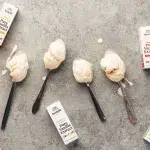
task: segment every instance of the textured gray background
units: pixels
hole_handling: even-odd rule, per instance
[[[8,122],[5,132],[0,131],[0,147],[4,150],[69,150],[73,149],[78,150],[149,150],[150,146],[142,138],[143,134],[150,124],[150,73],[141,70],[141,63],[139,50],[138,33],[138,28],[141,26],[150,25],[150,0],[23,0],[9,0],[9,2],[20,8],[19,12],[3,45],[0,49],[0,72],[4,69],[6,59],[10,53],[14,45],[17,44],[19,49],[25,51],[28,55],[30,66],[30,71],[25,81],[18,85],[15,95],[11,113]],[[132,100],[133,104],[138,120],[137,126],[131,125],[128,120],[122,98],[117,93],[118,85],[109,81],[100,69],[99,62],[105,51],[109,48],[115,50],[124,60],[127,68],[127,72],[126,76],[134,83],[134,87],[128,88],[128,94]],[[59,70],[51,74],[43,99],[41,108],[37,115],[32,115],[31,110],[32,105],[40,89],[43,82],[41,78],[46,74],[46,70],[44,69],[42,57],[47,50],[50,43],[57,38],[61,38],[65,41],[67,49],[67,57],[65,63],[61,66]],[[86,87],[77,83],[72,75],[72,62],[75,57],[82,57],[93,63],[95,76],[92,85],[107,119],[107,123],[101,123],[96,113],[89,94]],[[57,100],[60,100],[79,136],[79,145],[75,147],[66,147],[63,143],[54,126],[45,108]],[[0,75],[0,121],[2,118],[10,89],[11,83],[10,77]],[[100,36],[104,39],[104,43],[101,45],[96,42]],[[0,0],[0,6],[1,8],[4,0]]]

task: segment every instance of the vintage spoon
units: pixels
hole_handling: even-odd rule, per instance
[[[121,81],[117,83],[120,85],[122,91],[123,97],[127,112],[129,121],[131,122],[131,124],[135,125],[137,121],[133,108],[129,99],[127,96],[125,89]]]

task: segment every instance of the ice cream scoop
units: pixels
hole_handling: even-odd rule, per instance
[[[56,42],[51,43],[49,47],[48,52],[45,53],[44,58],[44,62],[45,68],[50,69],[50,70],[58,68],[61,63],[65,60],[66,53],[65,44],[62,39],[59,39],[55,41]]]
[[[27,71],[29,67],[28,63],[27,56],[24,52],[19,51],[15,56],[14,54],[14,57],[8,61],[7,62],[6,67],[9,69],[10,73],[11,78],[12,76],[12,81],[15,82],[21,82],[24,78],[25,80],[26,74],[27,76]]]
[[[77,82],[84,83],[88,83],[92,82],[93,78],[93,73],[92,64],[85,60],[80,58],[78,58],[74,60],[73,63],[73,74],[75,78],[77,81]]]
[[[35,114],[37,113],[40,107],[40,105],[44,91],[48,78],[50,74],[50,70],[57,69],[60,65],[65,59],[66,55],[66,51],[65,44],[62,39],[57,39],[55,42],[51,43],[49,47],[48,52],[45,53],[44,58],[44,64],[46,69],[48,69],[47,75],[45,79],[41,89],[33,105],[32,109],[32,113]]]
[[[122,59],[114,52],[110,50],[107,50],[103,58],[101,59],[100,64],[102,70],[104,70],[106,75],[111,81],[116,82],[118,83],[121,88],[121,92],[122,90],[124,100],[128,115],[129,120],[132,124],[136,124],[136,117],[132,107],[131,103],[126,94],[125,88],[122,83],[122,81],[125,77],[125,71],[126,73],[125,65]]]
[[[91,96],[96,110],[99,116],[99,117],[103,122],[107,120],[106,119],[102,110],[101,109],[99,104],[94,94],[90,85],[91,81],[92,83],[93,77],[93,73],[92,64],[89,62],[83,59],[79,58],[78,58],[74,60],[73,63],[73,74],[77,82],[81,83],[85,83],[89,91]]]
[[[126,69],[125,70],[125,65],[122,59],[114,52],[110,50],[106,51],[104,58],[102,58],[100,63],[101,67],[105,72],[107,77],[112,81],[117,82],[121,81],[124,77]]]
[[[1,129],[4,130],[6,126],[8,118],[9,115],[12,102],[14,93],[17,83],[18,82],[20,82],[24,80],[27,74],[28,68],[29,68],[27,56],[24,52],[18,51],[20,52],[15,53],[17,50],[17,46],[15,45],[11,54],[9,58],[7,59],[6,66],[9,70],[10,71],[10,75],[12,78],[12,82],[13,82],[12,86],[8,99],[5,110],[1,126]]]

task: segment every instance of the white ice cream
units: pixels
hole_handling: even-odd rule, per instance
[[[125,65],[122,59],[114,52],[110,50],[109,50],[107,51],[106,52],[104,58],[102,58],[100,63],[101,67],[105,72],[107,77],[112,81],[117,82],[121,81],[124,77],[125,73]]]
[[[12,81],[15,82],[19,82],[21,81],[26,77],[29,66],[28,64],[27,55],[23,52],[19,51],[18,53],[13,56],[13,57],[8,59],[6,65],[6,67],[9,69],[10,73],[11,78],[12,76]]]
[[[56,41],[50,44],[48,52],[46,52],[44,56],[44,60],[45,68],[53,70],[51,69],[55,69],[58,68],[61,63],[65,60],[66,52],[65,44],[62,39],[57,39]]]
[[[80,58],[76,59],[73,61],[73,74],[76,80],[81,83],[90,83],[92,81],[93,77],[93,73],[92,64],[85,60]]]

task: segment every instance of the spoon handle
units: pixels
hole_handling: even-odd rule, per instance
[[[8,99],[5,110],[2,122],[1,126],[1,130],[5,130],[5,129],[9,115],[12,103],[14,93],[16,85],[16,84],[17,83],[13,82],[10,93]]]
[[[32,113],[35,114],[37,113],[40,107],[40,102],[41,102],[44,91],[44,90],[46,86],[47,81],[50,74],[50,70],[49,69],[45,80],[38,95],[32,107]]]
[[[96,110],[98,115],[102,122],[105,122],[106,120],[106,119],[102,110],[100,107],[100,106],[91,88],[89,84],[86,84],[90,93],[91,96]]]
[[[120,80],[119,84],[121,88],[123,94],[123,98],[125,103],[126,111],[127,109],[128,118],[132,125],[133,123],[133,125],[136,124],[137,121],[136,116],[133,109],[132,105],[127,95],[124,87],[123,86],[121,81]]]

